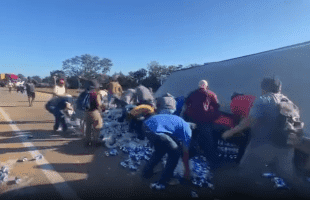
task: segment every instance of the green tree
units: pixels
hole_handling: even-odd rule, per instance
[[[129,72],[129,76],[133,79],[139,84],[140,84],[142,80],[146,77],[147,73],[147,70],[146,70],[142,68],[143,69],[139,69],[138,71],[133,72]]]
[[[36,75],[37,76],[32,76],[32,79],[36,81],[37,83],[41,83],[42,81],[41,77]]]
[[[51,77],[50,76],[46,76],[46,77],[42,79],[42,83],[50,83],[51,81],[50,82]]]
[[[149,77],[155,77],[162,85],[163,80],[167,79],[172,73],[178,70],[182,69],[183,66],[181,65],[176,66],[172,65],[169,66],[161,65],[157,62],[155,61],[151,61],[153,62],[149,63],[147,68],[148,68]]]
[[[16,75],[22,80],[20,81],[26,81],[27,79],[24,75],[20,74]]]
[[[89,79],[93,78],[96,74],[102,73],[104,74],[110,71],[111,67],[113,65],[111,60],[106,58],[101,59],[97,56],[92,56],[88,54],[84,54],[84,55],[79,56],[63,61],[63,66],[62,68],[66,75],[71,76],[76,76],[80,77],[81,76],[86,78]]]

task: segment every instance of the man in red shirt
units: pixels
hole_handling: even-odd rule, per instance
[[[215,122],[217,124],[226,125],[228,121],[232,121],[230,122],[226,129],[219,131],[220,134],[222,134],[223,139],[226,139],[225,134],[222,133],[234,127],[239,124],[242,119],[246,118],[249,114],[250,110],[252,107],[256,97],[251,95],[246,95],[239,93],[234,92],[232,96],[231,97],[231,102],[230,106],[231,112],[234,114],[231,116],[227,115],[223,117],[218,118]],[[239,151],[237,159],[234,162],[239,163],[244,153],[249,141],[250,137],[250,128],[247,129],[242,132],[242,135],[238,135],[238,137],[233,137],[227,141],[237,144],[239,147]]]
[[[184,113],[184,117],[188,121],[190,121],[194,123],[210,123],[214,121],[219,115],[219,111],[218,110],[220,106],[216,94],[210,90],[207,81],[203,80],[202,79],[199,83],[199,89],[196,90],[191,93],[187,98],[185,102],[185,106],[186,106]]]
[[[210,90],[207,81],[201,80],[199,83],[199,88],[190,94],[185,101],[184,118],[186,121],[195,123],[197,126],[197,130],[192,138],[193,142],[192,144],[196,146],[197,145],[203,150],[204,154],[207,158],[211,165],[211,168],[213,168],[212,164],[216,163],[217,157],[217,150],[213,135],[213,126],[214,126],[213,122],[220,116],[219,107],[220,107],[219,102],[215,93]]]
[[[252,107],[256,97],[251,95],[246,95],[238,93],[235,92],[232,96],[231,99],[231,103],[230,108],[233,114],[241,118],[247,117],[249,114],[251,107]]]

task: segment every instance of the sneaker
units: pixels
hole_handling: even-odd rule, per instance
[[[152,178],[154,174],[150,173],[144,173],[142,176],[143,178],[148,179]]]
[[[174,178],[170,179],[171,180],[167,183],[170,185],[179,185],[180,183],[180,181],[178,179]]]
[[[91,147],[92,146],[92,142],[90,141],[86,141],[85,143],[85,147]]]
[[[150,184],[151,189],[160,190],[165,190],[166,188],[166,184],[164,184],[159,182],[155,182]]]

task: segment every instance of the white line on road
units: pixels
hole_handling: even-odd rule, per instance
[[[54,186],[61,196],[65,199],[79,199],[77,195],[60,175],[61,174],[57,173],[50,163],[42,156],[42,159],[38,160],[36,160],[37,164],[43,164],[45,165],[45,169],[41,169],[51,184],[55,184]],[[41,155],[40,153],[31,142],[28,142],[26,138],[21,138],[22,144],[26,147],[34,149],[31,151],[29,151],[33,157],[34,159],[36,155]],[[0,108],[0,112],[5,119],[7,121],[12,122],[12,121],[8,115],[6,114],[2,108]],[[20,130],[17,126],[13,124],[9,124],[13,131],[18,133]]]

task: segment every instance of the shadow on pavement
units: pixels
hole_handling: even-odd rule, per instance
[[[54,123],[54,120],[47,120],[43,121],[15,121],[11,122],[5,121],[1,121],[0,124],[32,124],[47,123]],[[25,106],[28,107],[30,106]]]
[[[254,199],[250,193],[248,195],[237,193],[235,187],[244,187],[243,191],[246,191],[247,185],[240,183],[236,185],[232,185],[233,181],[236,177],[231,174],[224,172],[215,178],[216,190],[212,192],[209,188],[198,188],[192,185],[184,185],[168,186],[166,190],[162,191],[155,191],[150,189],[149,184],[158,180],[161,174],[160,172],[150,179],[142,179],[140,170],[144,167],[145,161],[142,161],[138,171],[134,172],[120,166],[120,162],[128,158],[128,154],[121,153],[117,156],[105,156],[106,147],[102,146],[98,147],[85,147],[84,142],[81,137],[63,133],[61,132],[55,133],[49,130],[30,130],[23,133],[30,132],[33,138],[28,141],[35,142],[48,142],[48,139],[55,140],[64,140],[63,137],[69,137],[73,139],[66,144],[57,146],[51,146],[47,148],[54,148],[58,153],[76,156],[83,155],[93,155],[91,162],[79,163],[51,163],[53,169],[61,175],[64,173],[76,173],[87,174],[87,179],[81,180],[69,181],[65,182],[75,191],[79,198],[84,199],[117,199],[121,198],[132,199],[162,199],[166,198],[183,199],[187,199],[191,198],[191,191],[195,191],[200,198],[211,199]],[[59,194],[54,194],[55,190],[53,189],[55,185],[50,184],[34,186],[28,186],[21,189],[7,192],[0,196],[0,199],[60,199]],[[286,197],[288,199],[292,198],[292,195],[286,195],[285,193],[280,196],[275,196],[269,195],[268,197],[274,199]],[[40,165],[36,167],[47,170],[51,169],[44,165]],[[10,149],[3,149],[1,153],[6,153]],[[21,148],[28,152],[30,148]],[[44,148],[39,146],[37,149]],[[8,135],[7,132],[2,135]],[[45,141],[39,139],[47,139]],[[1,144],[5,141],[0,141]]]
[[[122,198],[129,199],[164,199],[168,198],[187,199],[191,197],[190,194],[192,187],[188,187],[180,185],[176,186],[170,186],[164,191],[154,191],[149,188],[150,183],[158,179],[160,174],[147,181],[141,177],[141,171],[134,172],[123,168],[118,164],[125,157],[122,155],[111,157],[107,157],[104,155],[105,147],[94,148],[93,159],[91,163],[85,163],[81,164],[75,163],[55,163],[51,164],[57,173],[87,173],[88,175],[87,179],[74,181],[68,181],[67,183],[76,193],[80,199],[118,199]],[[34,187],[38,191],[43,191],[53,186],[53,185],[26,187],[17,191],[8,192],[3,195],[4,200],[14,196],[14,199],[33,199],[39,195],[38,197],[43,197],[47,193],[37,193],[33,194],[29,191],[34,191]],[[210,192],[207,190],[204,191],[204,197],[211,197]],[[49,169],[46,165],[42,165],[37,168]],[[63,153],[68,153],[64,151]]]
[[[36,100],[33,102],[47,102],[49,100],[43,101],[36,101]],[[27,102],[28,104],[28,101],[16,101],[19,102]]]
[[[24,105],[22,106],[0,106],[1,107],[29,107],[29,105]]]

